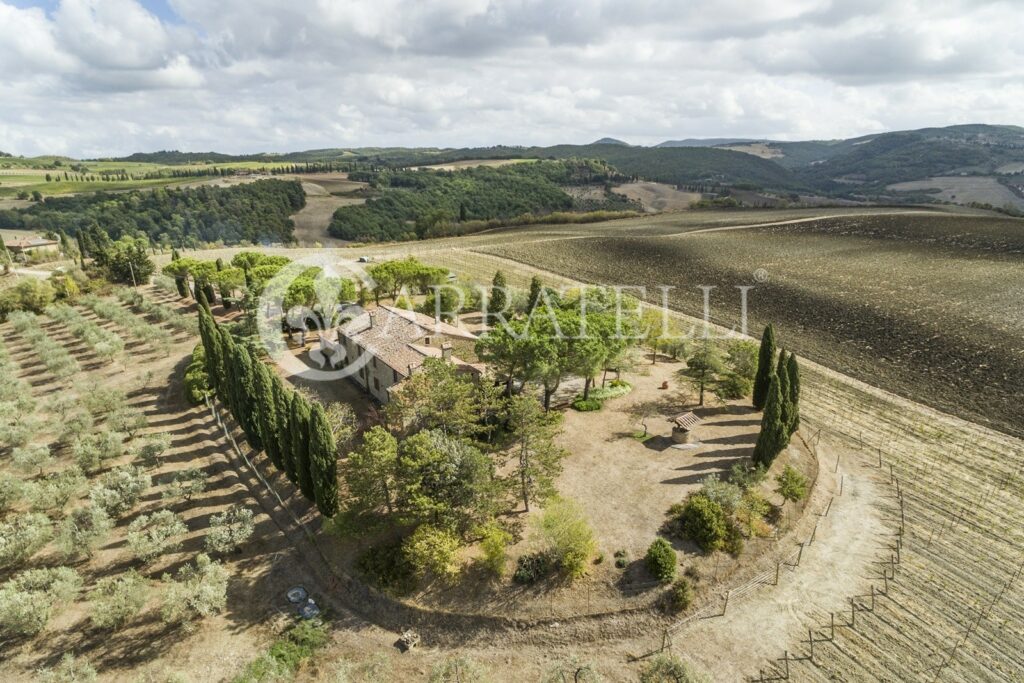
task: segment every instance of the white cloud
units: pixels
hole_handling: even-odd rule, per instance
[[[641,144],[692,136],[767,136],[788,139],[844,137],[892,129],[970,121],[1018,123],[1024,76],[1024,14],[1013,0],[929,0],[886,1],[790,0],[768,3],[751,0],[637,0],[627,3],[604,0],[288,0],[168,0],[179,19],[169,23],[148,12],[135,0],[63,0],[55,11],[16,8],[0,0],[0,149],[28,155],[55,151],[89,156],[168,148],[237,152],[282,151],[327,146],[537,144],[588,141],[608,134]]]

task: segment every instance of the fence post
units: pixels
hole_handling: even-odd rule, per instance
[[[830,638],[833,642],[835,639],[835,613],[830,611]]]
[[[810,647],[810,661],[814,662],[814,643],[813,632],[812,628],[808,628],[809,641]]]
[[[789,663],[788,650],[784,652],[784,657],[783,659],[785,668],[784,671],[784,676],[785,680],[789,680],[790,674],[789,667]]]
[[[723,616],[726,614],[732,590],[730,590],[725,593],[725,601],[723,606],[722,615]]]
[[[851,612],[851,622],[850,624],[851,628],[855,628],[855,622],[856,606],[854,598],[850,598]]]
[[[777,586],[779,581],[779,578],[780,562],[776,560],[775,575],[774,585]]]
[[[801,541],[796,564],[797,568],[800,565],[802,554],[805,544]]]
[[[871,611],[873,612],[875,608],[875,588],[874,584],[871,584]]]
[[[841,480],[839,494],[841,497],[843,494],[845,477],[845,473],[844,472],[841,476]]]

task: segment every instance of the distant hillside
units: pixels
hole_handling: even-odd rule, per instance
[[[677,140],[667,140],[657,144],[653,147],[659,148],[666,147],[711,147],[761,142],[761,140],[741,138],[689,138]]]
[[[626,175],[673,184],[685,184],[706,182],[749,185],[762,188],[783,189],[799,189],[803,182],[790,171],[771,161],[743,153],[709,147],[669,147],[663,148],[623,147],[612,145],[560,145],[546,148],[530,148],[524,151],[525,156],[556,158],[599,158],[607,162]]]
[[[551,159],[602,159],[630,177],[675,184],[703,183],[750,186],[784,192],[811,192],[839,197],[879,198],[888,201],[901,198],[885,190],[888,185],[940,176],[982,176],[995,178],[1024,163],[1024,127],[971,124],[869,135],[850,139],[785,142],[738,138],[720,138],[667,140],[654,147],[633,146],[609,136],[588,145],[558,145],[547,147],[498,146],[479,148],[328,148],[275,155],[263,154],[236,156],[214,153],[162,152],[130,155],[122,160],[175,164],[242,161],[315,162],[342,162],[358,167],[402,167],[449,163],[463,160],[528,158]],[[958,196],[957,201],[975,201],[968,195]]]

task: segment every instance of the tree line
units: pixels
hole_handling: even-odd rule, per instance
[[[24,229],[47,233],[73,235],[96,228],[115,240],[123,236],[146,237],[153,243],[166,246],[195,247],[204,242],[256,242],[276,241],[287,242],[292,239],[294,226],[290,216],[305,206],[305,195],[300,182],[270,179],[229,187],[165,188],[114,194],[100,192],[73,196],[49,197],[44,201],[23,209],[0,210],[0,228]]]
[[[227,407],[243,430],[250,445],[256,450],[265,450],[272,463],[328,518],[338,511],[337,450],[335,438],[323,407],[290,388],[260,359],[249,344],[235,340],[229,331],[215,321],[201,288],[198,293],[200,332],[205,359],[208,386]]]
[[[500,167],[472,167],[454,171],[382,169],[376,172],[365,172],[360,178],[368,181],[378,196],[368,199],[365,204],[342,207],[335,212],[328,230],[331,235],[343,239],[366,241],[412,240],[458,233],[458,224],[497,219],[511,219],[524,215],[537,215],[578,210],[633,209],[638,208],[622,196],[607,192],[604,200],[596,202],[576,200],[563,190],[563,186],[610,182],[619,176],[615,170],[600,161],[571,159],[562,161],[541,161],[511,164]]]

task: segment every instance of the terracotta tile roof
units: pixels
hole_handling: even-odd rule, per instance
[[[410,368],[420,367],[425,357],[441,357],[440,343],[436,346],[424,343],[428,337],[436,335],[457,337],[465,339],[476,339],[476,335],[446,323],[437,323],[426,315],[388,306],[380,306],[354,319],[341,327],[341,334],[372,353],[376,358],[404,376],[408,376]],[[475,366],[453,358],[457,365],[469,367]]]

